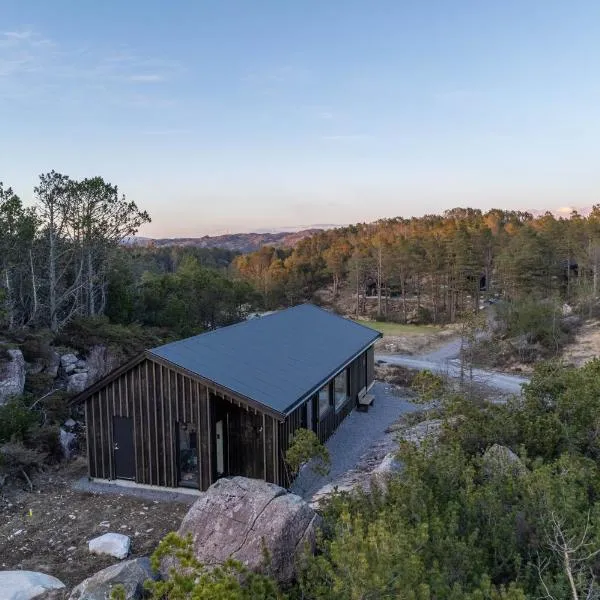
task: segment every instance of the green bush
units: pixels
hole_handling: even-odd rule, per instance
[[[85,354],[95,345],[105,345],[111,347],[117,354],[121,354],[124,360],[131,358],[148,348],[154,347],[163,344],[171,339],[166,331],[155,328],[143,327],[136,324],[124,325],[111,323],[106,316],[79,318],[73,320],[60,332],[55,341],[56,344],[68,347]]]
[[[18,343],[26,362],[34,362],[40,360],[46,361],[50,358],[52,351],[51,345],[52,337],[51,331],[43,330],[32,334],[28,334]]]
[[[63,451],[60,442],[60,430],[58,425],[45,425],[43,426],[33,427],[27,432],[25,441],[28,448],[32,448],[41,453],[45,456],[47,462],[56,462],[61,460],[63,456]]]
[[[174,561],[178,566],[170,568],[168,577],[161,581],[146,581],[146,588],[150,595],[151,600],[177,599],[220,600],[278,600],[283,598],[275,581],[268,576],[250,571],[241,562],[230,559],[222,565],[207,568],[195,558],[190,537],[182,538],[171,532],[159,544],[151,558],[152,568],[157,572],[165,559]]]
[[[328,450],[319,440],[317,436],[313,431],[303,428],[299,428],[294,432],[292,441],[285,455],[285,460],[291,471],[294,476],[298,473],[301,467],[306,463],[310,463],[311,467],[316,473],[324,475],[329,472],[330,460],[330,456]]]
[[[397,456],[404,466],[401,475],[391,476],[384,486],[372,488],[371,493],[357,492],[335,496],[323,510],[325,522],[316,557],[307,557],[299,579],[300,597],[315,600],[362,598],[509,600],[543,597],[564,598],[600,597],[596,550],[600,545],[600,359],[578,369],[548,362],[538,366],[522,397],[503,405],[476,405],[460,398],[450,400],[447,416],[453,419],[435,443],[425,443],[419,448],[405,442]],[[497,443],[519,454],[521,463],[519,469],[501,469],[485,452]]]
[[[28,374],[25,381],[24,392],[37,398],[49,392],[52,388],[54,384],[54,377],[48,373],[40,372],[42,373],[32,373]]]
[[[561,310],[558,304],[550,301],[522,300],[508,303],[502,303],[497,306],[497,317],[502,324],[506,333],[510,337],[523,337],[528,344],[538,344],[553,352],[557,352],[569,339],[569,329],[563,326]]]
[[[15,397],[2,406],[0,406],[0,443],[8,442],[12,440],[19,441],[24,441],[30,431],[39,421],[39,415],[30,409],[22,397]]]

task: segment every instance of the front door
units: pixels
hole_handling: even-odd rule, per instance
[[[135,480],[135,458],[133,428],[133,420],[129,417],[115,417],[113,419],[113,452],[115,469],[115,478]]]

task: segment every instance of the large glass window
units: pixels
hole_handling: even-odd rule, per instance
[[[183,486],[194,487],[198,487],[198,464],[197,437],[196,426],[186,423],[178,423],[179,461],[179,484]]]
[[[348,380],[347,371],[345,370],[338,374],[334,380],[335,408],[336,412],[344,405],[348,399]]]
[[[319,416],[321,417],[329,410],[330,404],[330,396],[329,391],[330,387],[328,383],[318,392],[319,406]]]

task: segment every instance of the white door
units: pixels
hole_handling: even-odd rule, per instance
[[[223,420],[216,421],[216,462],[217,471],[218,475],[224,475],[224,450],[223,427]]]

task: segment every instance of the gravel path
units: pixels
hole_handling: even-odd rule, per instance
[[[369,392],[375,396],[374,406],[370,407],[368,412],[359,412],[355,410],[344,420],[326,444],[331,458],[331,466],[329,474],[325,476],[318,475],[308,468],[303,469],[292,485],[292,491],[306,499],[310,499],[314,494],[324,486],[338,481],[347,473],[360,467],[361,460],[375,447],[387,438],[385,430],[403,414],[420,408],[397,394],[388,386],[377,381]]]
[[[419,356],[411,356],[399,354],[376,354],[375,359],[384,363],[400,365],[405,367],[422,370],[427,369],[433,372],[442,373],[454,378],[460,377],[460,339],[455,339],[433,352]],[[490,370],[478,369],[473,369],[473,378],[474,382],[500,391],[509,394],[520,394],[522,385],[529,382],[528,378],[515,375],[506,374]]]

